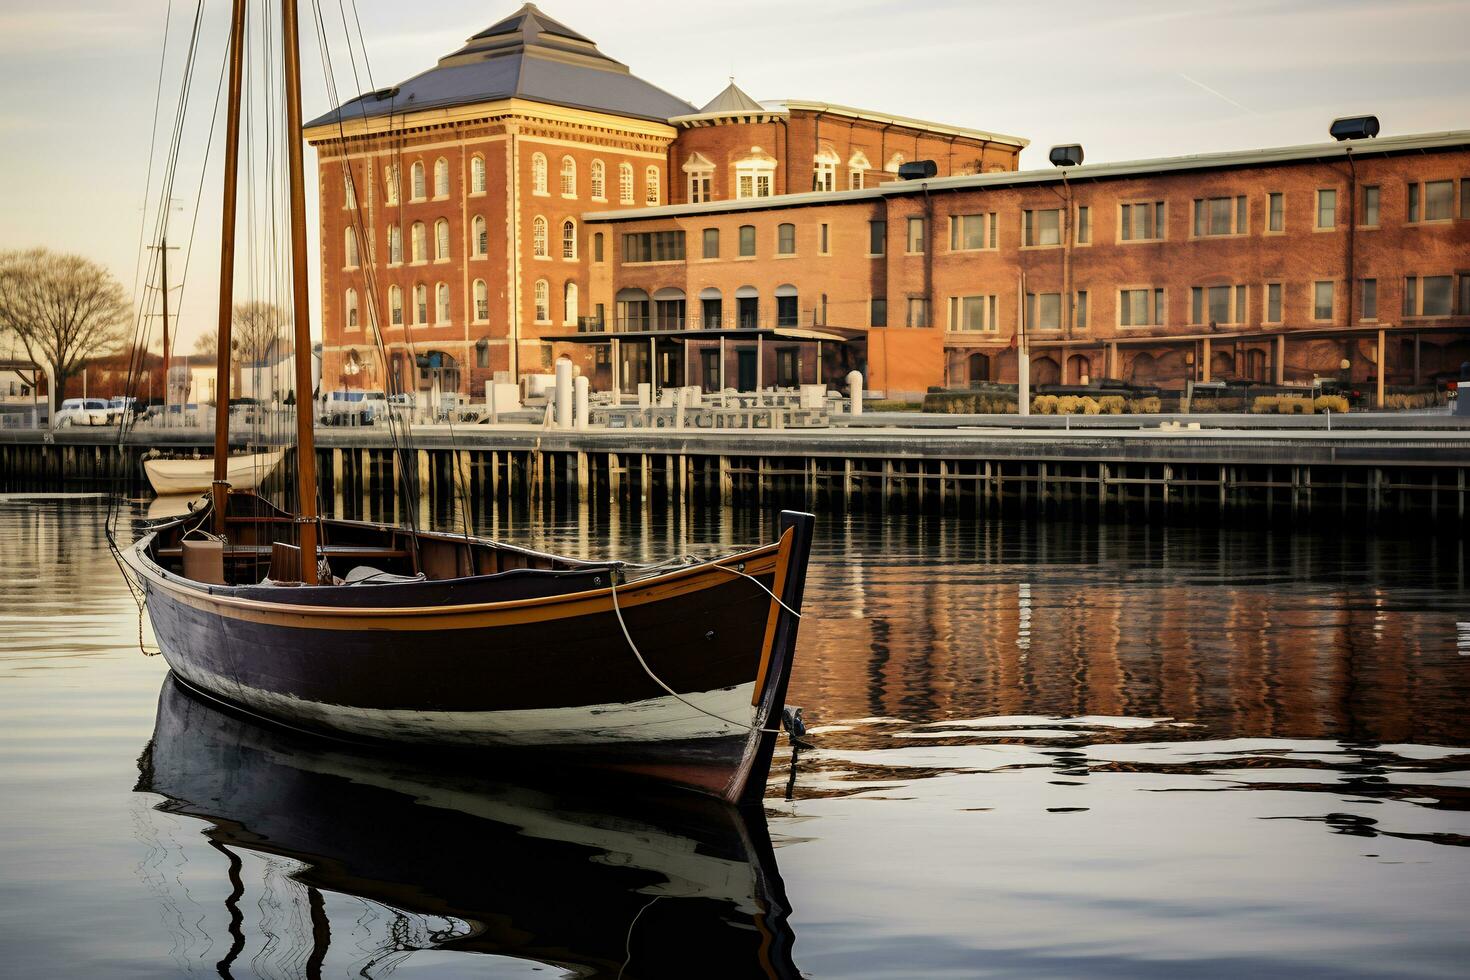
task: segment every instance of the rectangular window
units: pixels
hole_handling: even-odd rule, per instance
[[[1453,284],[1453,276],[1408,277],[1405,281],[1404,306],[1403,315],[1408,316],[1448,316],[1452,314]]]
[[[1424,212],[1423,221],[1450,220],[1454,215],[1454,182],[1450,180],[1425,182],[1424,187]]]
[[[887,309],[886,298],[880,297],[875,297],[870,300],[870,327],[887,327]]]
[[[1377,227],[1379,223],[1379,208],[1380,188],[1376,186],[1365,186],[1363,189],[1362,216],[1360,224],[1369,227]]]
[[[1284,193],[1274,192],[1268,195],[1268,231],[1273,232],[1282,232],[1284,228]]]
[[[906,326],[920,328],[929,327],[929,303],[927,298],[919,297],[910,297],[907,302],[907,311]]]
[[[1091,238],[1090,207],[1078,205],[1077,209],[1076,244],[1090,244]]]
[[[705,228],[702,234],[702,257],[706,259],[717,259],[719,255],[719,230],[715,228]]]
[[[1463,219],[1470,219],[1470,178],[1462,178],[1460,181],[1460,207],[1459,216]]]
[[[1334,283],[1330,281],[1319,281],[1314,283],[1314,295],[1313,316],[1315,320],[1324,321],[1333,319],[1335,292]]]
[[[1073,312],[1074,324],[1074,329],[1085,330],[1088,325],[1088,291],[1077,291],[1075,295]]]
[[[1191,293],[1191,323],[1199,325],[1208,324],[1230,324],[1243,322],[1246,305],[1245,286],[1226,286],[1193,287]]]
[[[739,228],[739,255],[743,257],[755,256],[756,252],[755,231],[754,226],[744,225]]]
[[[603,233],[599,232],[593,235],[593,257],[594,261],[599,263],[604,261],[604,238]]]
[[[955,251],[979,250],[996,247],[995,220],[995,213],[982,213],[952,216],[950,226],[950,250]]]
[[[951,297],[949,303],[949,330],[954,331],[993,332],[998,328],[995,318],[996,296],[973,296]]]
[[[1266,296],[1265,321],[1269,323],[1282,323],[1282,283],[1268,283],[1266,289]]]
[[[1027,246],[1053,246],[1061,244],[1061,209],[1050,209],[1048,210],[1024,210],[1023,215],[1023,243]]]
[[[926,247],[925,238],[926,240],[925,219],[921,217],[909,217],[907,221],[906,251],[911,254],[923,253]]]
[[[1362,279],[1361,284],[1361,319],[1371,321],[1377,319],[1377,279]]]
[[[794,255],[796,251],[795,236],[795,225],[791,223],[783,223],[778,226],[778,241],[777,253],[781,255]]]
[[[1119,294],[1119,326],[1140,326],[1163,325],[1164,291],[1160,289],[1146,289],[1137,289],[1121,290]]]
[[[825,255],[830,253],[829,228],[831,227],[826,223],[819,224],[819,253]]]
[[[1061,293],[1027,293],[1027,324],[1030,329],[1043,330],[1056,330],[1061,328]]]
[[[1245,233],[1247,215],[1246,200],[1245,196],[1205,198],[1193,201],[1193,233],[1195,237],[1235,235]]]
[[[1120,205],[1120,240],[1125,241],[1150,241],[1161,240],[1165,237],[1164,210],[1164,202],[1150,202]]]
[[[1458,314],[1461,316],[1470,316],[1470,274],[1461,274],[1459,277],[1459,299]]]
[[[628,233],[624,235],[623,259],[624,263],[633,263],[667,261],[679,261],[685,259],[685,233],[681,230],[637,233]]]
[[[712,175],[708,172],[697,172],[690,175],[689,182],[689,199],[691,203],[704,203],[712,200]]]
[[[1316,229],[1332,229],[1336,227],[1336,206],[1337,192],[1333,189],[1322,189],[1317,191]]]
[[[886,221],[880,220],[869,221],[869,254],[874,256],[883,255],[886,251]]]
[[[1410,183],[1407,188],[1407,220],[1412,223],[1420,221],[1420,186],[1416,183]]]

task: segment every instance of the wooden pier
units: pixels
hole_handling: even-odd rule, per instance
[[[437,508],[450,501],[471,509],[486,501],[513,498],[532,504],[627,501],[764,506],[793,503],[824,509],[924,509],[960,515],[983,514],[1013,506],[1085,513],[1136,508],[1196,520],[1229,513],[1294,518],[1316,515],[1408,516],[1464,526],[1470,473],[1470,427],[1399,429],[1274,427],[1193,429],[849,427],[776,431],[564,430],[534,426],[418,426],[404,449],[396,450],[385,428],[323,429],[317,442],[322,501],[338,513],[357,514],[365,501],[387,502],[396,515],[408,507]],[[204,434],[186,430],[133,434],[126,446],[115,445],[115,431],[78,429],[55,433],[0,431],[0,482],[10,489],[144,489],[139,460],[150,448],[203,449]]]

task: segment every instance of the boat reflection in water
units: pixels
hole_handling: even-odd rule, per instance
[[[201,834],[228,859],[229,897],[224,900],[229,936],[209,937],[220,975],[228,976],[237,960],[248,973],[254,944],[263,951],[287,938],[269,929],[259,944],[248,943],[242,929],[250,905],[241,869],[264,856],[268,869],[282,857],[300,864],[289,876],[306,890],[310,924],[298,930],[301,949],[286,951],[307,976],[320,975],[334,937],[354,943],[352,973],[368,976],[413,949],[498,954],[547,963],[581,976],[655,976],[699,974],[707,963],[722,975],[796,977],[787,905],[763,813],[688,794],[571,796],[567,791],[484,780],[432,760],[380,754],[263,725],[225,711],[185,691],[170,675],[161,691],[154,737],[140,758],[138,790],[166,797],[157,809],[207,821]],[[363,904],[335,923],[329,917],[333,893],[386,909],[397,922],[376,951],[362,948]]]

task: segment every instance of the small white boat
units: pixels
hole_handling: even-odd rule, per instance
[[[211,490],[214,470],[214,458],[159,458],[144,459],[144,469],[155,493],[163,495],[201,493]],[[265,478],[280,462],[285,450],[274,450],[266,452],[231,456],[228,465],[228,482],[236,489],[256,489]]]

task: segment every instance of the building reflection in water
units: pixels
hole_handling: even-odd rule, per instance
[[[690,951],[741,976],[796,977],[785,894],[762,812],[743,812],[687,794],[662,798],[583,793],[475,778],[469,765],[374,753],[257,724],[199,700],[169,678],[161,692],[154,736],[140,758],[137,791],[163,797],[155,808],[181,822],[143,821],[155,829],[143,873],[160,897],[180,967],[203,966],[207,957],[220,975],[322,976],[331,956],[332,975],[382,976],[415,951],[494,954],[550,964],[580,975],[669,976],[688,968]],[[220,864],[229,891],[214,909],[198,899],[220,876]],[[205,861],[198,832],[221,861]]]

